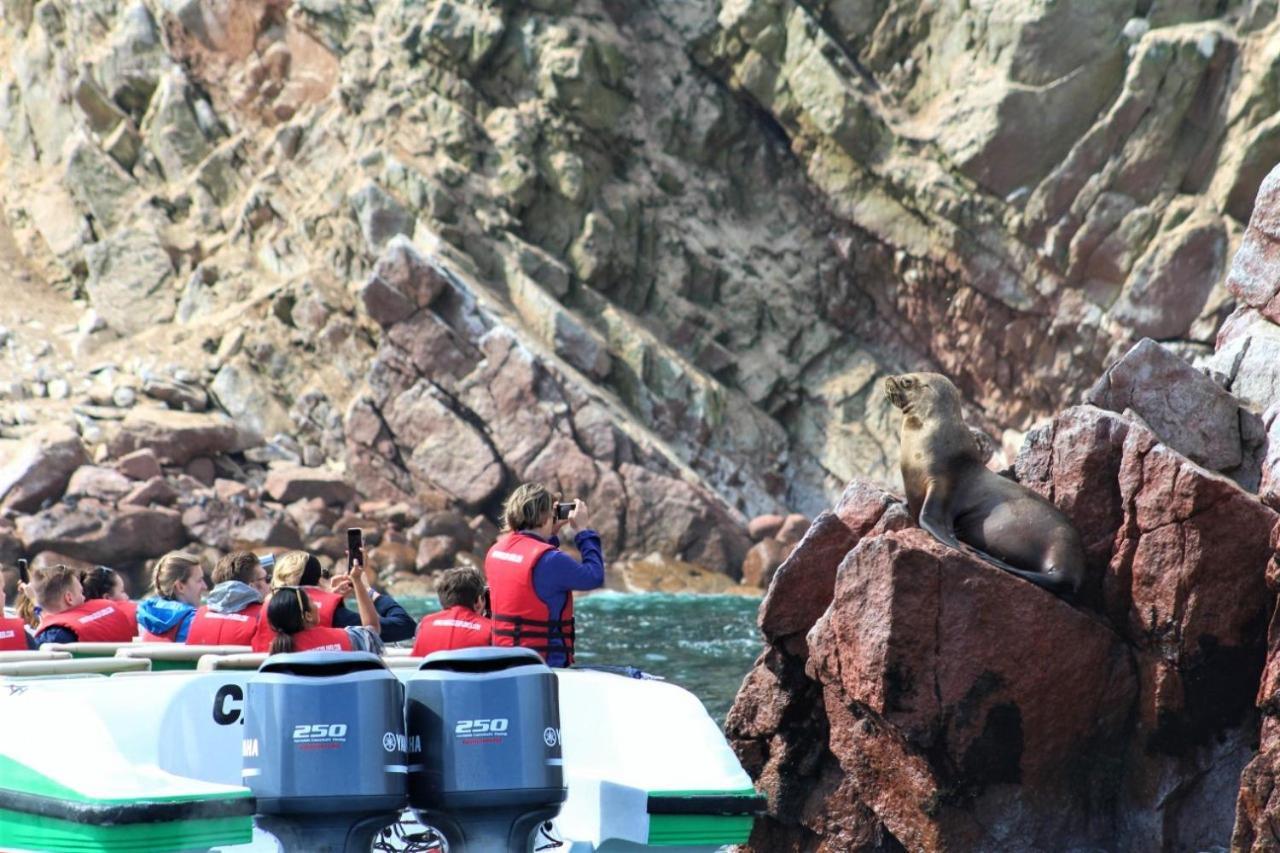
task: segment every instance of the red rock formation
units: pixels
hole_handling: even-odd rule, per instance
[[[854,483],[834,512],[821,515],[776,575],[759,616],[769,646],[744,684],[726,725],[734,747],[770,798],[770,810],[752,838],[753,850],[876,849],[895,841],[909,849],[1059,849],[1073,845],[1146,850],[1200,848],[1224,843],[1232,827],[1231,796],[1258,729],[1251,707],[1263,664],[1264,625],[1271,603],[1263,583],[1277,514],[1233,482],[1200,468],[1164,445],[1147,428],[1112,413],[1079,406],[1030,436],[1015,470],[1024,482],[1056,502],[1081,530],[1090,559],[1091,578],[1075,606],[940,544],[911,525],[901,504],[877,489]]]

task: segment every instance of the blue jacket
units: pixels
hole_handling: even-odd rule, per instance
[[[175,642],[184,642],[197,608],[185,602],[158,597],[150,597],[140,601],[137,610],[137,620],[140,627],[152,634],[161,635],[177,626],[178,630],[174,638]]]
[[[599,533],[590,529],[577,532],[574,542],[582,557],[581,564],[571,556],[559,550],[559,538],[553,536],[547,541],[557,549],[544,553],[534,567],[532,574],[534,592],[547,606],[551,614],[563,613],[568,593],[575,590],[584,591],[598,588],[604,584],[605,574],[602,547]],[[566,657],[563,651],[552,650],[547,656],[547,665],[554,667],[566,666]],[[522,531],[527,535],[537,536],[527,531]]]

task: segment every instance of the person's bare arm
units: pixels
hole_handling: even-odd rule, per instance
[[[380,634],[380,617],[373,603],[365,577],[365,571],[361,563],[354,563],[349,574],[354,592],[362,625],[370,630],[375,634]]]

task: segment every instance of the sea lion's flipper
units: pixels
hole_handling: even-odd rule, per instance
[[[931,481],[927,486],[925,495],[919,514],[919,526],[943,544],[958,550],[963,550],[964,546],[956,538],[948,505],[950,494],[938,481]]]
[[[1052,575],[1020,569],[1012,566],[1002,560],[961,542],[960,549],[973,556],[1003,571],[1007,572],[1053,592],[1058,593],[1070,590],[1070,584],[1062,578]]]

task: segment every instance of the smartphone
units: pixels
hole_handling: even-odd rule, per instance
[[[362,528],[347,528],[348,574],[354,563],[358,562],[363,566],[365,562]]]
[[[17,564],[18,576],[21,583],[26,584],[30,582],[28,567],[28,561],[25,559],[18,559]]]
[[[576,502],[556,502],[554,506],[555,516],[556,520],[565,520],[569,518],[571,513],[576,506]]]

